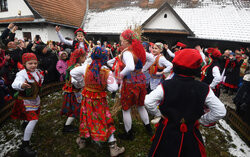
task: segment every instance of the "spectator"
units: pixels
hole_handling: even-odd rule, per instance
[[[56,65],[56,68],[60,75],[60,79],[61,83],[63,81],[65,81],[66,71],[68,67],[67,63],[66,62],[68,56],[66,52],[65,51],[61,51],[60,53],[59,51],[59,60]]]

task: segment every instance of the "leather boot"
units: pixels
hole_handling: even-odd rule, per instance
[[[111,142],[109,146],[110,148],[110,155],[111,157],[115,157],[123,153],[124,153],[125,149],[124,147],[118,147],[116,142]]]
[[[78,128],[72,125],[64,125],[62,132],[65,133],[74,133],[78,132]]]
[[[128,132],[123,132],[125,133],[118,134],[118,137],[123,140],[131,140],[132,141],[135,137],[134,138],[134,133],[131,128]]]
[[[150,124],[146,124],[148,125],[144,125],[148,134],[148,135],[153,136],[153,132]]]
[[[34,149],[33,151],[29,144],[29,141],[22,141],[22,146],[20,147],[19,154],[20,157],[34,157],[38,154],[37,153]]]

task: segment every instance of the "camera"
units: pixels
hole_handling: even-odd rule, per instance
[[[40,38],[40,35],[36,35],[35,38],[37,42]]]

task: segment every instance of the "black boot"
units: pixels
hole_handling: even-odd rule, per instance
[[[125,133],[118,134],[118,137],[123,140],[132,140],[130,141],[134,140],[135,136],[134,137],[134,133],[131,128],[128,132],[123,132]]]
[[[20,148],[19,153],[19,157],[34,157],[38,154],[37,153],[34,149],[33,151],[29,144],[29,141],[22,141],[22,146]]]
[[[78,128],[72,125],[64,125],[62,132],[65,133],[74,133],[78,132]]]
[[[146,124],[148,125],[144,125],[148,134],[148,135],[153,136],[153,132],[150,124]]]

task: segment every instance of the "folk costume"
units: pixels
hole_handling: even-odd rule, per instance
[[[19,91],[16,94],[17,98],[14,105],[11,116],[13,119],[17,119],[24,120],[28,121],[27,126],[25,127],[23,140],[22,145],[20,151],[21,155],[31,156],[35,156],[36,152],[31,149],[29,145],[29,142],[34,129],[39,117],[40,111],[40,99],[39,95],[42,84],[44,77],[43,73],[37,69],[33,72],[28,71],[29,70],[25,69],[22,70],[16,74],[16,78],[12,84],[12,88]],[[35,54],[31,53],[25,53],[22,57],[22,61],[25,66],[25,63],[31,60],[37,60],[37,58]],[[28,83],[31,87],[32,88],[22,89],[22,87],[21,87],[23,83]]]
[[[207,64],[202,67],[201,80],[203,82],[209,85],[210,87],[214,92],[217,97],[221,96],[220,95],[220,85],[222,78],[220,72],[220,66],[218,62],[219,56],[220,58],[222,54],[221,53],[218,49],[213,48],[209,48],[207,51],[209,60],[208,60]]]
[[[123,50],[121,54],[114,59],[118,64],[114,63],[112,67],[116,66],[115,70],[115,74],[120,78],[117,79],[122,79],[121,96],[121,102],[123,115],[123,119],[126,133],[117,135],[122,139],[134,140],[134,137],[132,129],[131,108],[134,105],[136,105],[141,118],[149,134],[153,133],[152,132],[151,125],[150,127],[148,114],[144,106],[144,101],[146,93],[147,93],[146,88],[146,80],[145,76],[142,71],[143,66],[146,62],[146,53],[137,35],[132,31],[128,29],[124,31],[121,35],[122,38],[132,44]],[[112,65],[113,59],[108,64]]]
[[[80,66],[79,62],[78,64],[76,60],[86,53],[81,49],[77,49],[71,54],[70,59],[68,62],[68,68],[66,71],[66,75],[65,79],[66,79],[65,83],[62,89],[64,92],[64,99],[63,104],[61,110],[61,115],[64,115],[68,117],[63,129],[63,132],[75,132],[79,129],[71,125],[72,121],[76,118],[79,118],[80,113],[81,99],[82,99],[81,92],[81,86],[77,88],[71,82],[71,80],[70,71],[76,67]]]
[[[225,116],[226,112],[224,105],[214,94],[209,86],[199,81],[194,80],[193,76],[199,73],[202,60],[198,50],[192,49],[185,49],[176,53],[176,55],[173,61],[173,69],[175,74],[172,79],[166,80],[153,91],[145,97],[145,104],[152,104],[156,105],[158,101],[162,101],[159,107],[162,117],[158,125],[148,156],[151,157],[171,157],[176,156],[191,157],[205,157],[206,154],[201,135],[199,131],[199,123],[207,125],[220,119]],[[205,104],[210,108],[209,112],[204,114],[203,107]]]
[[[119,148],[116,144],[116,140],[114,136],[115,128],[113,119],[112,119],[108,104],[106,99],[107,95],[106,90],[113,92],[119,88],[115,79],[112,75],[112,72],[103,64],[106,64],[108,57],[108,52],[100,47],[96,47],[92,53],[91,57],[93,61],[90,65],[85,64],[74,69],[69,73],[75,81],[74,84],[80,84],[84,81],[85,86],[82,92],[82,101],[80,115],[80,134],[81,140],[79,137],[77,140],[78,144],[84,141],[83,139],[91,138],[94,141],[100,142],[104,142],[108,141],[110,144],[110,152],[111,156],[114,156],[124,152],[125,150],[123,147]]]
[[[225,74],[226,78],[224,83],[223,81],[223,85],[224,85],[226,89],[225,93],[229,93],[229,95],[232,95],[238,88],[239,81],[240,77],[240,68],[243,62],[243,60],[239,58],[234,58],[232,59],[228,58],[227,60],[226,58],[225,70]]]
[[[88,47],[86,39],[85,42],[81,42],[77,40],[68,40],[64,38],[60,31],[58,31],[57,34],[61,42],[62,42],[67,45],[73,46],[74,50],[77,49],[82,49],[87,52],[88,51]],[[82,32],[84,36],[85,34],[86,36],[86,34],[83,29],[80,28],[78,29],[73,33],[77,34],[77,32]]]
[[[164,74],[159,75],[155,73],[160,72],[169,73],[171,71],[172,67],[172,63],[167,60],[166,59],[161,52],[159,55],[154,56],[155,60],[155,61],[151,66],[149,72],[151,77],[150,80],[150,87],[151,91],[155,89],[163,80],[164,78]],[[159,49],[163,50],[163,44],[161,43],[155,43],[155,45],[159,47]]]

